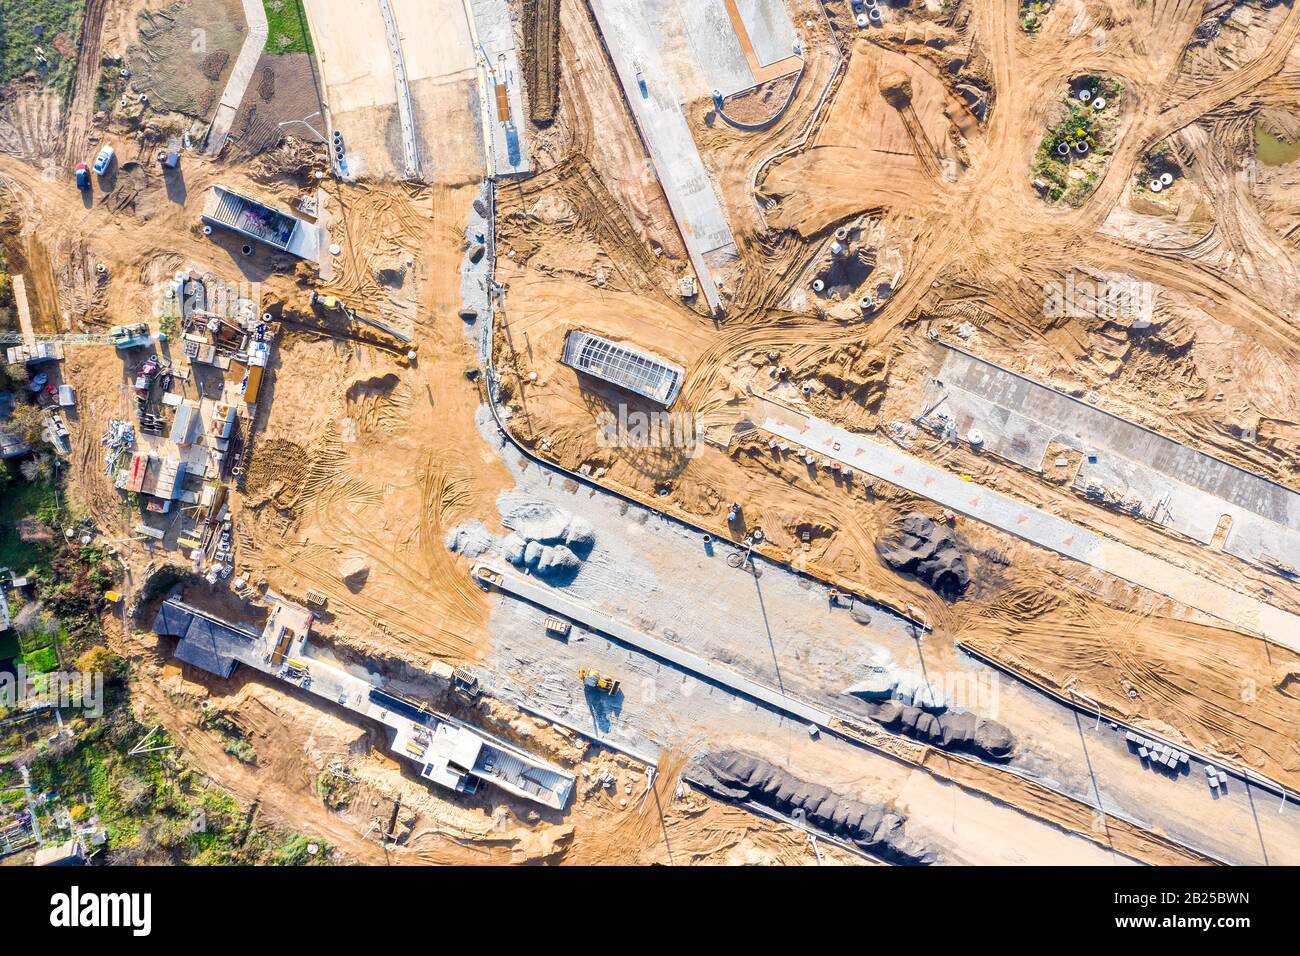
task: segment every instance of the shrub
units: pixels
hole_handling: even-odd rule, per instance
[[[58,669],[59,665],[58,657],[53,647],[42,647],[23,656],[24,664],[28,671],[38,673],[47,673]]]

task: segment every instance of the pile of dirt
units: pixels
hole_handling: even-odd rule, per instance
[[[816,376],[825,389],[815,397],[829,399],[837,404],[846,400],[872,412],[878,410],[887,388],[889,366],[888,357],[878,350],[852,345],[840,350],[816,370]],[[820,411],[820,402],[809,402]]]
[[[887,729],[948,750],[966,750],[983,757],[996,760],[1010,759],[1016,741],[1008,728],[997,722],[972,713],[947,711],[936,713],[892,699],[867,704],[873,719]]]
[[[840,796],[823,786],[804,781],[757,757],[738,751],[724,751],[698,757],[683,773],[684,779],[719,799],[734,801],[753,801],[788,816],[801,818],[829,834],[851,841],[867,852],[897,864],[926,865],[936,862],[934,853],[905,835],[905,818],[883,807]]]
[[[882,560],[894,570],[912,574],[949,600],[954,600],[962,595],[969,583],[970,576],[962,546],[952,529],[938,525],[923,513],[911,512],[900,521],[894,533],[877,542],[877,550]]]
[[[524,64],[529,94],[530,119],[536,124],[548,124],[554,119],[558,106],[560,63],[560,33],[559,0],[524,0],[523,8],[524,28]]]
[[[363,587],[369,576],[371,569],[371,564],[363,555],[353,554],[341,560],[338,566],[339,576],[350,590],[354,592],[358,591]]]
[[[820,298],[838,301],[851,298],[867,280],[875,268],[877,261],[877,250],[871,247],[856,247],[846,249],[838,254],[833,254],[816,276],[823,284],[823,288],[815,294]]]
[[[555,579],[572,580],[595,544],[594,530],[586,520],[541,503],[529,502],[515,507],[506,515],[505,524],[513,531],[503,542],[502,551],[507,560],[519,567],[527,567],[535,573]]]
[[[913,90],[910,77],[906,73],[899,71],[894,71],[881,78],[879,85],[880,92],[888,104],[897,109],[901,109],[911,104],[913,97]]]

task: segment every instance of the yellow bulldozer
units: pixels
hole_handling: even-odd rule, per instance
[[[604,692],[610,696],[616,695],[619,691],[621,684],[619,680],[602,674],[596,671],[585,668],[581,668],[578,673],[585,688],[589,688]]]

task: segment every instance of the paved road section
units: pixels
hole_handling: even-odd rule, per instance
[[[1300,493],[1041,384],[944,343],[947,355],[921,403],[929,421],[945,415],[964,438],[973,428],[982,431],[986,449],[1031,470],[1041,472],[1050,442],[1058,441],[1085,454],[1073,483],[1076,490],[1094,497],[1104,493],[1107,499],[1157,524],[1168,526],[1204,544],[1211,544],[1223,518],[1229,522],[1222,550],[1245,560],[1275,567],[1277,563],[1300,567]]]
[[[227,83],[209,131],[206,153],[210,156],[218,155],[225,143],[255,69],[267,42],[269,28],[262,0],[242,0],[248,31]]]
[[[637,123],[699,279],[700,289],[714,313],[720,308],[720,299],[708,263],[712,258],[735,259],[736,249],[727,218],[692,136],[682,104],[682,94],[675,83],[657,37],[662,26],[652,6],[636,0],[591,0],[591,7]]]
[[[531,171],[523,86],[522,75],[509,6],[506,0],[463,0],[479,73],[480,112],[490,174],[499,177],[524,176]]]
[[[1300,617],[1084,528],[1047,512],[956,476],[895,448],[863,438],[828,423],[764,401],[756,410],[756,422],[767,433],[929,499],[951,510],[1170,598],[1249,632],[1255,633],[1291,650],[1300,652]]]
[[[615,638],[621,642],[673,664],[689,672],[822,728],[830,728],[831,715],[825,711],[783,694],[774,688],[759,683],[633,628],[612,617],[589,608],[561,594],[556,590],[489,563],[475,564],[472,572],[475,578],[504,592],[558,612],[574,621]]]

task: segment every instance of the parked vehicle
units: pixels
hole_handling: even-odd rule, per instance
[[[96,157],[94,164],[94,173],[98,176],[103,176],[112,164],[114,157],[114,151],[111,145],[106,144],[100,150]]]
[[[75,170],[75,179],[78,190],[87,190],[91,187],[90,172],[89,168],[86,163],[82,162],[76,165]]]

